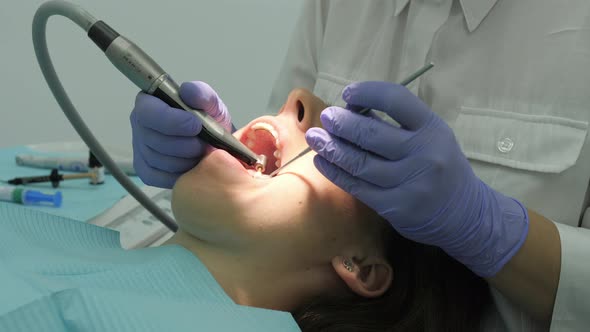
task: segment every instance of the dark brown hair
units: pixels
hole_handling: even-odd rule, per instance
[[[360,332],[377,331],[450,331],[454,332],[479,330],[480,322],[485,308],[490,302],[489,290],[485,280],[477,276],[438,248],[416,243],[403,238],[389,227],[384,232],[384,246],[386,256],[394,270],[393,282],[388,291],[381,297],[372,299],[363,298],[352,292],[338,297],[330,296],[322,296],[314,299],[293,312],[293,316],[303,331],[345,332],[350,331]]]

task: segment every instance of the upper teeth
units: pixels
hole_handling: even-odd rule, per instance
[[[255,130],[260,129],[262,129],[268,131],[275,139],[275,145],[277,148],[280,147],[280,142],[278,137],[279,137],[278,133],[275,128],[271,125],[267,123],[262,122],[258,122],[251,126],[251,129]],[[253,139],[254,137],[254,132],[250,131],[248,135],[248,137]]]

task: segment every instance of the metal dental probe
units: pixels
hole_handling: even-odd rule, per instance
[[[425,73],[435,65],[431,62],[420,69],[408,77],[399,84],[403,86],[406,86]],[[279,171],[285,167],[306,154],[311,151],[312,151],[311,147],[308,147],[302,151],[286,163],[271,173],[270,172],[269,176],[273,177],[278,174]],[[364,115],[368,113],[372,109],[368,108],[365,108],[358,112],[359,114]]]

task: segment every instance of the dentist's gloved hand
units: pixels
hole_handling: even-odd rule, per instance
[[[343,98],[349,108],[329,107],[321,113],[321,121],[325,129],[315,128],[309,129],[306,134],[307,143],[319,154],[314,159],[314,164],[328,179],[372,208],[390,223],[402,236],[421,243],[438,246],[480,276],[487,277],[495,275],[522,246],[528,231],[528,215],[526,209],[521,203],[494,190],[481,181],[474,173],[458,144],[451,129],[419,99],[403,86],[385,82],[363,82],[349,85],[343,92]],[[387,123],[376,116],[363,116],[348,109],[356,109],[360,107],[383,111],[399,123],[401,128]]]
[[[171,107],[156,97],[140,92],[136,97],[135,106],[130,116],[132,131],[133,159],[134,169],[143,182],[149,185],[165,188],[172,188],[178,177],[198,164],[205,152],[206,144],[195,136],[201,131],[202,125],[199,119],[185,111]],[[182,83],[180,90],[180,95],[183,101],[190,107],[203,110],[219,122],[228,130],[232,129],[231,118],[226,106],[216,93],[208,84],[199,81]]]

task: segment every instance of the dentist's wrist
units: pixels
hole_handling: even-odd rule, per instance
[[[496,275],[502,268],[518,251],[522,246],[528,233],[529,217],[526,207],[516,199],[504,195],[494,190],[480,181],[481,206],[472,212],[472,219],[473,231],[461,234],[462,239],[454,241],[457,245],[443,248],[447,253],[465,265],[476,274],[482,277],[490,277]]]

